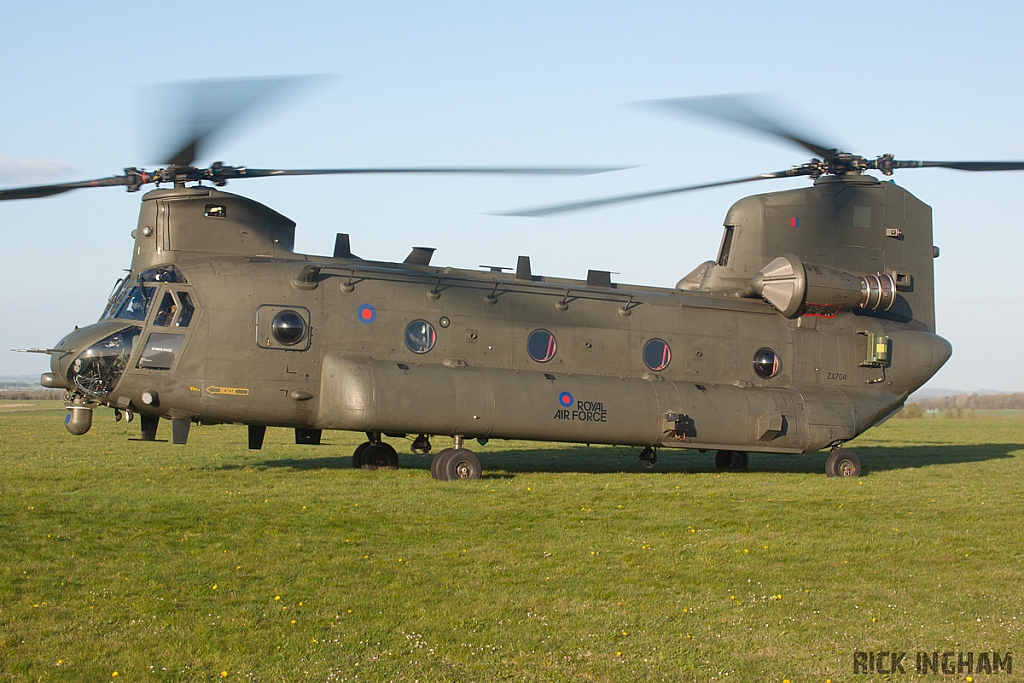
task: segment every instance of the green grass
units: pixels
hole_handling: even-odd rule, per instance
[[[718,473],[711,453],[666,453],[651,472],[619,449],[495,441],[477,449],[486,471],[479,482],[435,482],[428,473],[429,459],[402,454],[402,470],[374,473],[351,470],[349,454],[361,437],[332,431],[323,447],[296,446],[289,431],[270,429],[263,452],[246,451],[244,427],[194,427],[187,447],[126,440],[138,429],[98,410],[93,430],[82,438],[68,435],[50,401],[19,408],[0,407],[0,681],[186,681],[225,680],[265,681],[651,681],[850,681],[853,650],[907,650],[925,650],[1022,652],[1014,676],[1024,669],[1024,485],[1024,420],[1001,418],[895,420],[853,442],[867,475],[858,480],[829,480],[823,474],[825,453],[803,456],[751,456],[748,472]]]

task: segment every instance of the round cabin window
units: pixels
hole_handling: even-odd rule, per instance
[[[769,379],[774,377],[781,371],[781,362],[777,355],[772,349],[766,347],[760,349],[756,352],[753,360],[753,364],[755,372],[758,376],[764,379]]]
[[[557,348],[555,337],[548,331],[543,329],[539,329],[532,332],[528,338],[527,347],[528,352],[531,358],[540,363],[548,362],[555,356]]]
[[[306,333],[306,324],[302,317],[296,312],[292,310],[286,310],[278,313],[274,318],[271,325],[271,331],[275,340],[282,345],[291,346],[296,344],[304,338]]]
[[[645,345],[643,351],[643,358],[646,365],[652,371],[659,372],[665,369],[671,363],[671,352],[670,348],[666,342],[660,339],[651,339]]]
[[[424,354],[430,351],[434,346],[436,342],[436,332],[431,324],[423,320],[415,320],[408,325],[405,332],[405,341],[407,346],[413,353]]]

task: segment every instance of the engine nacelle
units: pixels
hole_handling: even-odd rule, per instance
[[[776,258],[759,271],[751,280],[751,288],[789,319],[800,314],[824,315],[830,316],[845,308],[860,308],[877,311],[888,311],[896,300],[896,284],[894,278],[887,273],[859,276],[825,266],[805,264],[791,254]]]

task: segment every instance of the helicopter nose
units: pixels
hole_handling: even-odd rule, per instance
[[[142,327],[121,321],[105,321],[77,329],[63,338],[56,346],[51,354],[51,372],[41,377],[41,383],[49,382],[56,386],[63,386],[94,402],[102,402],[118,382],[126,366],[136,339],[141,332]]]

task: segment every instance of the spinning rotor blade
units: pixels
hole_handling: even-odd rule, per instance
[[[496,175],[550,175],[575,176],[595,174],[626,169],[631,167],[382,167],[378,168],[367,167],[363,168],[318,169],[238,169],[242,172],[236,177],[305,176],[309,175],[358,174],[473,174]]]
[[[703,97],[656,100],[645,103],[678,114],[682,112],[695,113],[711,118],[735,124],[777,137],[799,145],[823,159],[834,156],[838,148],[810,140],[807,136],[797,133],[760,111],[755,98],[748,96],[734,96]]]
[[[636,201],[709,188],[743,183],[767,179],[806,175],[810,175],[810,171],[801,167],[778,172],[768,173],[750,177],[653,191],[566,204],[557,205],[497,214],[497,215],[523,217],[538,217],[589,209],[614,204]]]
[[[193,164],[204,143],[241,115],[267,102],[290,87],[311,81],[312,76],[282,77],[193,81],[159,86],[155,91],[158,99],[170,100],[173,104],[166,113],[170,116],[169,127],[178,129],[178,138],[168,145],[170,151],[165,153],[166,164],[181,167],[187,167]]]
[[[77,189],[92,187],[126,186],[129,191],[135,191],[148,184],[197,182],[208,181],[221,186],[234,179],[285,176],[380,174],[466,174],[489,175],[541,175],[578,176],[620,170],[628,167],[408,167],[374,168],[306,169],[255,169],[227,166],[217,163],[209,168],[179,167],[172,166],[165,169],[159,169],[151,173],[134,168],[125,169],[126,175],[83,181],[0,190],[0,201],[46,197]]]
[[[81,188],[94,187],[122,186],[131,184],[128,176],[114,176],[99,179],[37,186],[16,188],[0,190],[0,201],[6,200],[38,198],[50,196]]]
[[[626,167],[372,167],[323,169],[251,169],[241,166],[229,166],[217,162],[206,168],[196,168],[193,164],[204,144],[242,116],[272,98],[281,96],[287,89],[325,77],[319,76],[265,78],[185,82],[159,87],[147,94],[156,99],[172,100],[171,106],[157,110],[166,117],[163,124],[180,132],[171,151],[163,157],[167,159],[167,167],[148,172],[132,167],[125,169],[124,175],[91,180],[5,189],[0,189],[0,201],[46,197],[86,187],[125,186],[131,193],[149,184],[173,184],[181,188],[187,183],[208,181],[220,186],[233,179],[258,177],[373,174],[476,174],[483,175],[576,176],[619,170]]]
[[[927,167],[946,168],[967,171],[1003,171],[1024,170],[1024,161],[908,161],[892,160],[890,168],[923,168]]]

